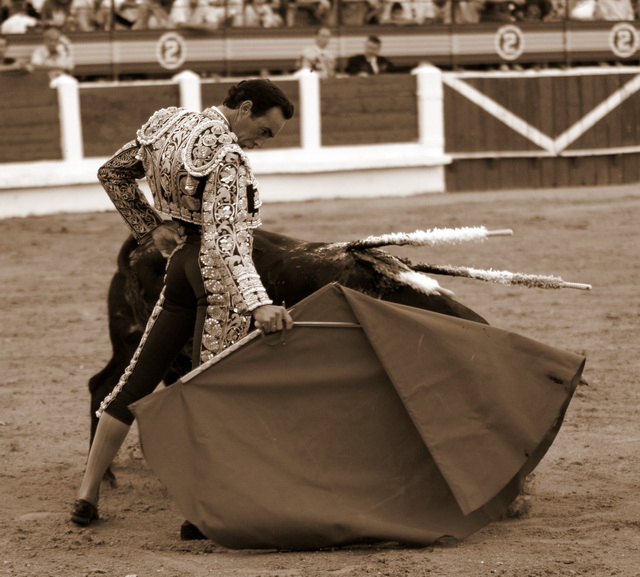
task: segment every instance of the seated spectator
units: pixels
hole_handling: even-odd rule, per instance
[[[184,28],[200,30],[214,30],[219,28],[225,21],[226,13],[224,5],[218,5],[208,0],[175,0],[172,6],[170,14],[171,21],[179,28]]]
[[[27,15],[32,17],[38,20],[40,19],[40,15],[38,10],[41,6],[44,0],[25,0],[26,7],[26,11]],[[10,11],[13,0],[0,0],[0,24],[6,20],[10,15]]]
[[[480,22],[514,22],[516,18],[513,13],[514,5],[510,0],[487,0],[481,13],[480,14]]]
[[[111,0],[72,0],[71,6],[70,17],[76,30],[88,32],[89,31],[111,29],[105,26],[112,21],[111,15],[112,9],[117,10],[118,3],[117,2],[112,6]]]
[[[635,18],[634,9],[631,0],[598,0],[595,12],[595,16],[596,20],[613,21],[633,21]]]
[[[336,62],[335,56],[329,48],[329,44],[331,39],[331,31],[325,27],[321,27],[316,32],[314,44],[308,47],[303,50],[298,63],[298,69],[303,70],[310,70],[318,73],[321,78],[327,78],[335,76]]]
[[[22,63],[11,57],[6,56],[8,49],[9,44],[7,38],[0,36],[0,72],[6,72],[23,70],[24,66]]]
[[[335,18],[332,0],[289,0],[286,11],[286,23],[288,27],[299,25],[309,25],[313,26],[324,25],[324,26],[331,25],[335,22]]]
[[[342,25],[353,25],[357,26],[366,24],[365,18],[370,9],[370,3],[366,0],[339,0],[338,5],[339,16],[337,21]]]
[[[170,15],[172,0],[143,0],[140,5],[138,16],[132,28],[133,30],[156,29],[171,29],[175,27]]]
[[[0,33],[5,34],[24,34],[28,31],[32,30],[39,26],[40,22],[37,18],[30,16],[27,12],[27,3],[23,0],[12,0],[9,10],[9,17],[4,21],[0,27]]]
[[[74,24],[75,30],[86,32],[93,31],[97,29],[95,18],[95,10],[93,0],[72,0],[71,4],[70,17]]]
[[[550,0],[551,5],[551,9],[547,16],[546,15],[545,21],[554,22],[563,20],[566,18],[567,10],[567,4],[566,0]]]
[[[401,24],[414,23],[421,24],[442,21],[441,11],[437,4],[438,0],[367,0],[368,8],[364,19],[366,24],[375,24],[390,23]]]
[[[346,69],[347,74],[354,76],[364,76],[375,75],[393,72],[394,67],[391,61],[384,57],[379,55],[381,48],[381,40],[376,35],[370,35],[367,39],[365,43],[364,53],[349,57]]]
[[[524,4],[520,7],[518,9],[516,13],[516,19],[522,22],[537,23],[545,21],[552,9],[551,2],[548,0],[526,0]]]
[[[27,66],[29,71],[41,70],[48,71],[51,80],[64,73],[70,74],[75,66],[71,53],[71,46],[69,41],[62,33],[59,27],[52,26],[47,26],[43,32],[43,44],[36,47],[32,53],[30,62]]]
[[[416,23],[413,13],[411,2],[408,0],[397,0],[384,2],[383,10],[380,19],[380,24],[408,25]]]
[[[71,30],[75,29],[75,22],[72,13],[72,0],[45,0],[40,10],[40,17],[41,21],[44,26],[55,26],[63,30]]]
[[[438,18],[438,10],[434,0],[383,0],[383,7],[380,20],[384,23],[386,21],[395,21],[396,24],[403,23],[412,23],[423,24],[426,22],[435,22]],[[402,10],[397,6],[402,5]]]
[[[480,16],[485,4],[485,0],[454,0],[453,22],[452,17],[451,0],[436,0],[436,5],[439,11],[439,16],[438,20],[445,24],[474,24],[480,22]]]
[[[564,8],[565,11],[568,11],[569,19],[581,21],[590,21],[595,20],[595,13],[597,4],[597,0],[569,0]]]
[[[364,24],[376,25],[381,23],[381,17],[385,7],[385,3],[384,0],[367,0],[367,8],[364,15]]]
[[[141,3],[137,0],[115,0],[112,8],[111,4],[111,0],[104,0],[95,17],[99,28],[105,30],[132,30],[140,16],[141,8]]]
[[[414,20],[419,24],[433,23],[438,21],[438,12],[434,0],[413,0],[411,2]]]
[[[246,0],[244,8],[242,26],[247,27],[274,28],[283,26],[283,20],[280,14],[276,11],[268,0]]]

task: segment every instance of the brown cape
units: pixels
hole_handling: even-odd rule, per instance
[[[518,493],[522,479],[535,468],[555,438],[582,371],[585,358],[491,326],[378,300],[335,284],[323,288],[295,306],[292,315],[297,322],[308,321],[355,323],[360,327],[296,326],[282,337],[251,338],[224,358],[210,361],[175,384],[131,405],[138,420],[142,449],[151,468],[166,487],[181,513],[213,541],[230,548],[308,549],[377,541],[428,544],[443,536],[465,537],[501,516]]]

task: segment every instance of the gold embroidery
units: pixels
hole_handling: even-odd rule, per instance
[[[203,195],[203,240],[201,246],[201,260],[203,277],[208,295],[207,321],[200,351],[201,360],[205,362],[244,336],[248,330],[250,319],[244,314],[262,305],[271,303],[252,262],[252,236],[249,231],[260,223],[257,214],[250,214],[247,210],[246,186],[249,181],[255,189],[256,184],[245,164],[245,156],[237,151],[235,145],[222,147],[214,156],[219,159],[217,168],[208,176]]]
[[[134,140],[128,143],[118,151],[98,171],[98,178],[106,192],[136,238],[140,239],[160,224],[161,219],[149,204],[137,184],[135,180],[143,178],[145,174],[143,165],[140,161],[140,149]]]
[[[200,114],[174,107],[157,111],[137,133],[139,146],[133,141],[101,169],[103,185],[138,239],[158,225],[162,221],[149,205],[135,182],[146,175],[156,208],[166,215],[202,226],[200,260],[208,305],[200,355],[205,362],[247,334],[251,318],[246,314],[259,306],[271,303],[252,262],[253,229],[260,225],[259,210],[261,204],[256,181],[250,170],[248,160],[222,114],[212,107]],[[138,352],[123,379],[124,384],[137,358]],[[248,201],[248,190],[252,201]]]
[[[191,114],[189,110],[183,108],[173,107],[169,107],[155,112],[150,118],[137,132],[137,139],[141,144],[148,145],[153,143],[166,133],[184,116]]]

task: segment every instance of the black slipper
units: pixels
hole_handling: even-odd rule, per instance
[[[208,539],[196,526],[188,521],[184,521],[180,529],[180,539],[185,541],[190,540],[204,540]]]
[[[83,499],[77,499],[74,504],[74,508],[69,519],[74,523],[85,526],[90,524],[93,521],[99,519],[98,509],[95,505]]]

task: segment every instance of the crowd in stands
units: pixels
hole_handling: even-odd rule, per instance
[[[5,34],[18,34],[42,29],[46,26],[55,26],[65,32],[109,30],[129,30],[190,28],[196,30],[213,30],[224,27],[274,28],[299,26],[370,25],[382,24],[409,25],[492,22],[542,22],[568,19],[581,20],[635,20],[640,9],[640,0],[0,0],[0,33]]]

